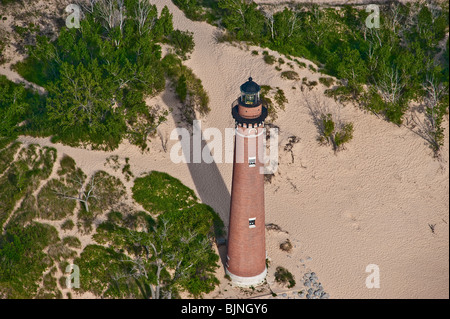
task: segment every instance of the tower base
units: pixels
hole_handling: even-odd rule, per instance
[[[231,280],[235,285],[240,287],[247,288],[252,286],[256,286],[260,285],[265,282],[264,281],[267,274],[267,268],[265,268],[263,272],[260,274],[255,276],[249,277],[243,277],[235,275],[228,271],[228,269],[224,269],[226,270],[226,274],[230,276]]]

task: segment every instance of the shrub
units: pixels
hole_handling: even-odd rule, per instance
[[[295,286],[296,282],[293,275],[285,268],[280,266],[279,265],[276,269],[275,275],[275,279],[277,283],[284,285],[288,284],[287,285],[288,288],[291,288]]]
[[[65,220],[62,224],[61,227],[62,230],[72,230],[75,225],[73,221],[70,219]]]
[[[193,52],[195,45],[193,38],[193,33],[188,31],[173,30],[168,37],[168,43],[174,46],[176,54],[182,58],[183,60],[187,60],[187,55]]]
[[[187,90],[186,77],[183,73],[179,78],[176,85],[175,90],[176,93],[181,101],[181,102],[185,102],[187,95]]]
[[[353,137],[353,123],[347,123],[343,125],[342,129],[335,134],[335,141],[337,148],[339,148],[344,144],[351,140]]]
[[[177,179],[163,172],[152,171],[151,173],[143,177],[136,178],[132,190],[134,199],[144,207],[149,212],[157,214],[163,212],[189,207],[197,202],[197,198],[194,191],[184,185]]]
[[[351,140],[353,136],[353,123],[345,123],[341,121],[337,121],[337,124],[334,120],[332,114],[328,113],[329,114],[321,114],[320,117],[321,125],[320,123],[321,131],[321,136],[319,137],[319,141],[324,144],[332,144],[334,151],[337,151],[342,148],[343,144],[344,144]]]
[[[270,65],[274,64],[276,60],[274,56],[268,54],[263,56],[265,57],[263,58],[266,63]]]
[[[298,80],[300,79],[298,73],[294,71],[288,70],[290,71],[284,71],[281,73],[281,77],[285,79],[292,80]]]
[[[313,65],[309,64],[308,66],[309,70],[311,70],[313,72],[317,72],[317,70]]]
[[[50,175],[56,156],[56,149],[47,147],[40,147],[35,144],[30,144],[28,147],[22,148],[18,154],[16,159],[3,174],[0,178],[0,204],[0,227],[8,217],[14,206],[17,200],[29,192],[33,191],[38,185],[41,179],[45,179]]]
[[[63,192],[68,196],[78,196],[77,188],[72,186],[68,186],[59,180],[55,179],[50,179],[42,188],[37,196],[38,201],[39,213],[39,217],[43,219],[56,220],[60,220],[72,215],[74,210],[76,206],[76,200],[68,200],[61,197],[57,192],[59,191]]]
[[[14,156],[19,148],[21,144],[20,142],[15,142],[10,145],[4,148],[0,149],[0,174],[4,172],[6,168],[10,165],[13,160]],[[6,138],[4,141],[7,142]]]
[[[276,94],[275,92],[274,98],[280,109],[284,110],[285,108],[285,104],[289,102],[288,101],[285,95],[283,90],[281,89],[277,89]]]
[[[49,225],[33,222],[25,227],[20,226],[12,228],[8,228],[5,234],[0,236],[0,290],[4,298],[14,299],[25,298],[29,299],[35,297],[38,291],[38,283],[42,277],[44,271],[53,264],[43,251],[48,245],[59,240],[57,232],[55,228]]]
[[[285,241],[280,244],[280,249],[284,251],[289,252],[292,250],[293,246],[289,239],[286,239]]]
[[[98,245],[88,245],[83,251],[80,256],[74,260],[74,264],[78,265],[80,269],[80,277],[83,278],[83,285],[80,285],[79,291],[84,293],[88,291],[99,297],[124,297],[132,293],[136,296],[139,294],[137,287],[130,291],[127,281],[113,281],[114,276],[125,273],[131,273],[131,264],[120,261],[130,259],[124,254],[116,251],[112,248],[108,248]]]
[[[376,114],[384,115],[387,120],[396,124],[399,125],[403,122],[403,116],[406,111],[407,107],[404,100],[400,100],[396,103],[385,102],[377,91],[373,88],[371,88],[368,93],[364,94],[361,100],[362,102],[362,106]]]
[[[333,78],[327,77],[320,77],[319,80],[319,82],[326,86],[328,89],[332,84],[333,86],[334,82]]]
[[[184,66],[179,58],[172,54],[167,54],[163,60],[167,76],[175,83],[176,90],[179,95],[180,100],[184,101],[184,109],[182,110],[186,120],[191,123],[195,116],[194,111],[197,110],[202,115],[208,114],[210,110],[209,105],[209,97],[202,84],[202,81],[195,75],[191,69]],[[185,80],[183,79],[179,80],[184,76]]]
[[[306,68],[306,63],[302,62],[297,59],[294,60],[300,68]]]
[[[64,237],[62,241],[63,243],[64,244],[70,247],[75,248],[81,248],[81,244],[80,240],[76,237],[72,236],[66,236],[68,237]]]
[[[94,214],[94,216],[99,213],[103,213],[122,201],[126,194],[126,190],[125,187],[120,179],[116,177],[110,175],[104,171],[98,171],[93,174],[88,182],[88,185],[95,185],[93,189],[95,196],[88,200],[89,204],[89,212]]]

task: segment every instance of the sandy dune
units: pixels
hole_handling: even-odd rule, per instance
[[[317,131],[305,105],[303,97],[296,82],[281,79],[279,71],[264,63],[261,54],[253,57],[251,50],[263,51],[251,46],[250,51],[228,44],[217,44],[215,38],[216,28],[203,22],[192,22],[168,0],[155,0],[159,12],[165,4],[173,14],[175,28],[194,32],[195,50],[187,64],[202,81],[210,97],[211,113],[201,121],[203,128],[216,127],[222,131],[234,125],[229,106],[239,93],[239,87],[250,75],[260,84],[283,88],[289,102],[275,123],[280,127],[280,163],[278,172],[271,183],[266,185],[266,222],[276,224],[289,233],[267,232],[268,255],[271,260],[270,277],[278,265],[284,266],[294,274],[297,280],[296,291],[305,289],[300,281],[306,271],[311,270],[316,273],[331,298],[449,298],[449,218],[448,119],[446,123],[446,137],[442,160],[438,161],[432,158],[431,151],[422,138],[406,127],[398,127],[349,105],[340,110],[342,118],[353,122],[355,129],[354,137],[345,150],[335,155],[330,147],[319,145],[316,140]],[[152,143],[150,153],[143,154],[134,146],[124,143],[114,152],[91,151],[50,143],[49,139],[21,137],[21,142],[55,146],[60,154],[65,153],[73,157],[81,168],[88,174],[104,167],[105,158],[113,154],[130,158],[131,168],[135,175],[152,170],[165,171],[195,190],[202,201],[212,206],[222,217],[227,226],[232,172],[232,164],[173,164],[168,153],[164,153],[157,137]],[[365,271],[368,264],[377,264],[380,270],[380,289],[367,289],[365,283],[368,275]],[[154,105],[176,108],[178,102],[169,90],[148,102]],[[283,151],[288,137],[295,135],[301,139],[293,148],[294,163],[289,153]],[[279,243],[287,237],[295,244],[289,255],[279,249]],[[163,134],[170,134],[177,122],[170,120],[159,128]],[[315,81],[320,75],[306,69],[296,70],[302,76]],[[321,95],[324,88],[319,86],[311,92]],[[333,108],[339,107],[331,100],[327,100]],[[217,277],[222,279],[224,273],[221,268]],[[168,150],[176,141],[169,141]],[[429,226],[434,224],[434,234]]]

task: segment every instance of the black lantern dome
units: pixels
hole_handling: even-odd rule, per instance
[[[248,81],[246,83],[242,84],[240,88],[241,92],[241,102],[246,105],[250,105],[248,106],[255,105],[253,106],[259,105],[260,95],[260,87],[257,83],[253,81],[252,77],[249,77]]]

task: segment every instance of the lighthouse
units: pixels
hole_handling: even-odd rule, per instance
[[[226,267],[226,272],[236,285],[246,287],[255,286],[263,283],[267,273],[266,262],[265,227],[264,188],[264,121],[267,116],[267,110],[260,96],[260,87],[251,77],[240,87],[241,95],[232,105],[232,115],[235,121],[235,139],[232,183]]]

